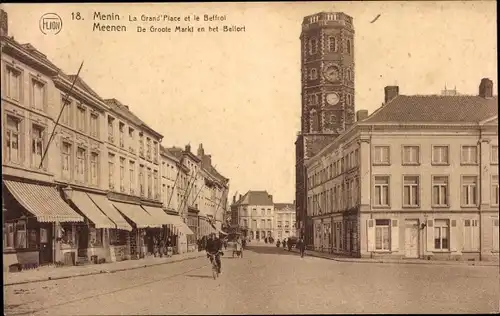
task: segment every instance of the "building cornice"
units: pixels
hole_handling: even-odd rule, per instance
[[[27,65],[40,70],[46,74],[50,76],[56,76],[60,71],[58,68],[44,60],[36,56],[32,53],[28,51],[19,44],[12,39],[8,37],[3,36],[1,39],[2,43],[1,51],[18,59],[18,60],[23,62]]]
[[[84,102],[89,105],[92,105],[98,109],[103,112],[107,111],[115,113],[112,109],[103,102],[99,100],[82,89],[74,84],[71,97],[76,98]],[[58,76],[53,78],[54,85],[58,88],[62,90],[62,92],[68,93],[71,88],[72,84],[69,80],[60,74]]]

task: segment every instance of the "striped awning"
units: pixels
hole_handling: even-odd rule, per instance
[[[128,224],[126,220],[116,209],[107,198],[106,196],[97,194],[87,193],[89,197],[99,208],[103,212],[116,224],[116,228],[122,230],[131,231],[132,227]]]
[[[74,190],[66,192],[67,195],[84,215],[94,224],[96,228],[116,228],[116,226],[96,205],[89,197],[85,192]]]
[[[8,180],[4,180],[5,185],[17,201],[28,211],[36,217],[39,222],[83,222],[84,218],[75,211],[63,200],[55,187]]]
[[[178,230],[180,232],[183,234],[187,235],[191,235],[195,233],[184,223],[184,222],[181,217],[173,215],[166,214],[169,218],[169,219],[172,223]]]
[[[137,228],[161,228],[161,224],[156,223],[155,219],[150,215],[139,205],[112,201],[112,204],[124,215],[136,224]]]
[[[165,225],[174,224],[172,221],[162,208],[148,206],[142,205],[143,208],[154,218],[156,223],[161,225]]]

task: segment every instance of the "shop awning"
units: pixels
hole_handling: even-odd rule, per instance
[[[107,198],[106,196],[102,195],[87,193],[89,197],[99,208],[103,212],[115,223],[117,229],[129,231],[133,229],[132,228],[123,217],[116,209]]]
[[[154,218],[150,215],[139,205],[112,201],[112,204],[124,215],[136,224],[137,228],[148,228],[146,227],[155,228],[161,228],[161,225],[156,223],[155,222]]]
[[[84,218],[75,211],[63,200],[55,187],[21,182],[8,180],[4,180],[5,185],[14,197],[24,208],[35,216],[39,222],[83,222]]]
[[[184,221],[178,216],[166,214],[169,218],[169,219],[172,223],[179,231],[180,232],[186,235],[190,235],[195,233],[184,223]]]
[[[93,223],[94,223],[96,228],[116,228],[116,226],[96,205],[89,197],[85,192],[73,190],[66,193],[67,195],[84,215]]]
[[[156,224],[165,225],[174,224],[167,214],[166,214],[164,210],[160,208],[142,205],[142,206],[154,219]]]

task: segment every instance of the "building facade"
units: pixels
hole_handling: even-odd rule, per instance
[[[182,159],[160,146],[163,136],[145,123],[117,99],[103,99],[79,76],[66,74],[51,62],[45,55],[29,44],[21,44],[8,35],[6,14],[2,9],[1,38],[1,86],[2,154],[2,201],[4,220],[4,270],[12,265],[27,267],[53,263],[82,264],[92,260],[115,261],[158,254],[160,240],[173,239],[174,252],[187,252],[187,239],[196,235],[187,224],[188,208],[198,209],[196,193],[200,184],[194,184],[193,194],[189,190],[189,178],[194,176],[201,161],[195,155],[184,153],[190,159]],[[217,183],[227,191],[229,180],[223,177],[213,168]],[[223,192],[207,192],[212,202],[222,198]]]
[[[273,237],[278,240],[282,240],[287,238],[296,236],[296,212],[294,204],[280,203],[274,203],[274,224],[275,222]]]
[[[343,13],[331,12],[321,12],[304,18],[300,37],[301,49],[301,104],[301,130],[298,134],[296,142],[296,207],[298,226],[302,234],[307,230],[311,230],[312,224],[307,222],[306,210],[307,198],[307,178],[305,162],[312,157],[354,123],[354,91],[355,74],[354,57],[354,33],[353,18]]]
[[[234,195],[231,207],[231,226],[242,233],[244,237],[250,240],[262,241],[266,238],[282,239],[297,235],[295,229],[296,225],[294,204],[280,203],[273,203],[273,197],[266,191],[248,191],[245,195],[240,195],[238,199]]]
[[[370,257],[417,258],[451,260],[498,260],[498,206],[499,201],[498,180],[498,97],[493,95],[493,83],[488,78],[480,82],[478,95],[410,96],[399,95],[399,87],[385,87],[385,104],[368,117],[367,111],[358,111],[356,124],[308,161],[308,216],[314,224],[312,230],[306,232],[311,248],[356,257]]]

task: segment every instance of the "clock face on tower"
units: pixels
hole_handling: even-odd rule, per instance
[[[326,95],[326,102],[330,105],[335,105],[339,102],[340,98],[339,98],[338,94],[334,93],[330,93]]]
[[[323,73],[325,78],[329,81],[337,81],[339,78],[339,71],[337,67],[333,65],[330,65],[325,68]]]

